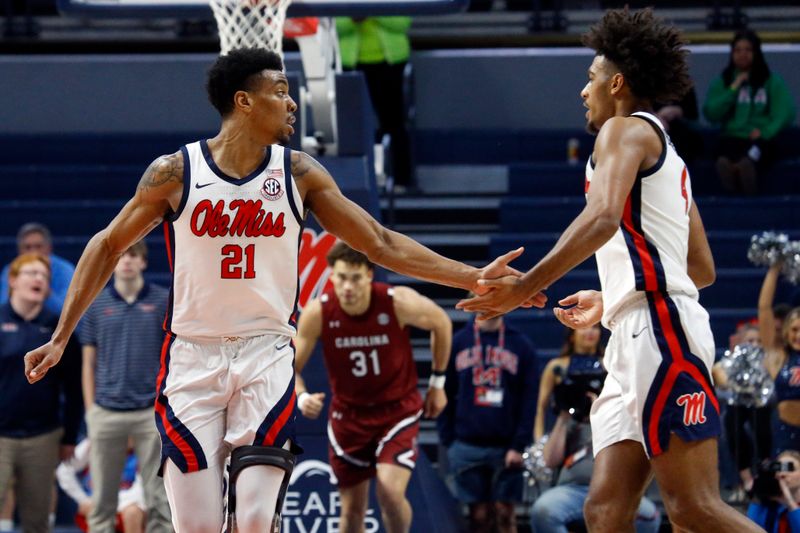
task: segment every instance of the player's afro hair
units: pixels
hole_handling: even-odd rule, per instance
[[[242,90],[248,91],[254,88],[255,75],[265,70],[283,71],[283,63],[279,54],[265,49],[251,48],[235,49],[225,55],[218,58],[208,72],[206,87],[209,100],[223,118],[232,111],[234,106],[233,97],[236,92]]]
[[[665,103],[681,99],[690,89],[692,85],[686,59],[688,54],[682,35],[677,28],[656,17],[650,8],[632,12],[627,8],[610,11],[582,37],[582,43],[592,49],[612,62],[619,68],[634,95],[640,98],[649,100],[653,103]]]

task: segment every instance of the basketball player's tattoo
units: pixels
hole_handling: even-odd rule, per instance
[[[317,161],[312,157],[302,152],[293,151],[291,155],[292,176],[296,178],[300,178],[307,174],[313,168],[320,170],[327,174],[328,174],[327,170]]]
[[[179,153],[169,155],[161,156],[151,163],[145,172],[139,183],[138,188],[145,191],[158,187],[170,182],[182,183],[183,177],[183,159]]]

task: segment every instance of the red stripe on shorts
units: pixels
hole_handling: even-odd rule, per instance
[[[168,333],[165,338],[162,348],[161,357],[161,367],[158,375],[157,382],[158,397],[156,401],[155,408],[157,413],[160,417],[168,437],[185,458],[187,463],[187,472],[193,472],[199,470],[198,458],[190,446],[175,428],[169,419],[166,412],[166,405],[167,399],[162,393],[167,372],[167,366],[166,359],[173,336]],[[160,401],[163,396],[164,402]]]
[[[289,418],[294,410],[296,402],[296,393],[293,389],[290,399],[277,419],[265,436],[262,442],[262,446],[273,446],[275,443],[275,439],[286,424]]]
[[[716,411],[719,412],[719,407],[717,399],[703,375],[698,368],[691,364],[683,357],[683,353],[663,295],[659,292],[653,292],[653,300],[656,308],[658,319],[666,340],[672,359],[672,363],[657,396],[653,409],[648,430],[648,437],[651,443],[653,456],[663,453],[658,438],[658,425],[667,399],[678,376],[682,372],[686,372],[701,385]]]

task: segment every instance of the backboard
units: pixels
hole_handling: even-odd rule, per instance
[[[327,16],[359,16],[420,15],[441,14],[461,11],[468,6],[470,0],[294,0],[288,11],[288,17]],[[94,17],[170,17],[211,17],[211,11],[207,1],[199,0],[58,0],[59,10],[65,14]]]

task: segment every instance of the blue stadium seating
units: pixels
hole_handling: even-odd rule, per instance
[[[96,198],[126,198],[130,197],[146,167],[145,163],[140,165],[64,164],[30,165],[4,165],[0,167],[5,198],[14,199],[57,198],[62,200]]]

